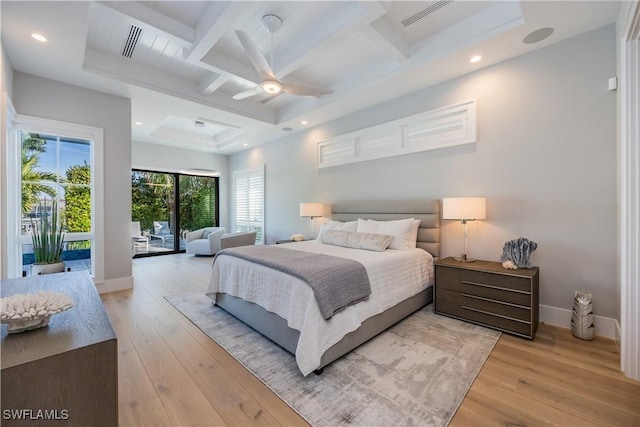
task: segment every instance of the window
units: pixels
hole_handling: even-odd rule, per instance
[[[102,220],[102,129],[94,128],[17,115],[15,126],[15,143],[8,146],[8,155],[15,160],[8,173],[16,177],[14,186],[8,190],[8,200],[15,218],[9,221],[8,230],[16,250],[9,253],[9,277],[29,275],[34,261],[31,230],[41,219],[43,215],[52,215],[51,209],[56,201],[58,217],[62,219],[63,228],[65,232],[62,258],[68,270],[89,270],[98,282],[103,280],[103,261]]]
[[[153,255],[183,251],[186,247],[186,233],[206,227],[218,226],[219,222],[219,190],[217,177],[189,175],[154,171],[132,170],[132,231],[132,243],[135,256]],[[142,237],[133,235],[140,233]]]
[[[236,171],[233,174],[234,216],[233,231],[240,231],[257,230],[256,244],[264,243],[264,165],[254,168]]]

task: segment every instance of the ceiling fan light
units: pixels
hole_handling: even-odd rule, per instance
[[[282,85],[279,82],[275,81],[264,81],[262,84],[264,91],[270,94],[275,94],[279,93],[282,89]]]

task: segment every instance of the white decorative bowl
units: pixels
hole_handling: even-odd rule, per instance
[[[49,322],[50,317],[72,307],[74,302],[66,295],[61,293],[48,291],[40,291],[34,294],[15,294],[5,298],[0,298],[0,322],[8,324],[8,333],[17,333],[47,326]]]

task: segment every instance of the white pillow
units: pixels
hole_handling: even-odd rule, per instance
[[[335,230],[355,232],[357,228],[357,221],[344,222],[338,221],[329,221],[321,226],[316,240],[321,240],[323,233],[329,230]]]
[[[321,242],[327,244],[350,248],[368,250],[380,252],[384,252],[393,239],[393,236],[387,235],[368,233],[353,232],[338,230],[328,230],[323,234]]]
[[[420,221],[412,218],[407,219],[386,221],[382,221],[358,219],[357,228],[358,232],[392,235],[394,238],[389,247],[390,249],[406,250],[416,247],[417,233]]]

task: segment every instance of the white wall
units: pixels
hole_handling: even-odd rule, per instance
[[[219,187],[219,208],[220,226],[229,230],[229,209],[227,201],[229,200],[229,179],[228,168],[229,160],[228,156],[185,149],[145,143],[134,141],[132,145],[132,168],[174,172],[182,170],[195,168],[215,170],[220,172]]]
[[[614,26],[609,26],[342,118],[310,130],[231,156],[229,172],[264,163],[266,172],[266,235],[268,243],[308,229],[308,220],[298,216],[298,203],[305,201],[330,202],[349,199],[388,199],[487,196],[487,220],[470,224],[469,255],[476,258],[498,260],[505,241],[520,237],[530,238],[540,244],[531,261],[540,267],[540,304],[571,309],[575,289],[593,292],[595,314],[612,318],[616,312],[616,94],[607,90],[607,80],[616,73]],[[319,170],[315,169],[315,145],[318,140],[402,117],[472,99],[478,102],[478,143],[474,144]],[[459,254],[462,246],[461,224],[443,220],[442,247],[444,256]]]
[[[131,100],[34,76],[17,72],[14,77],[14,104],[16,111],[20,114],[96,127],[104,129],[104,169],[106,177],[104,181],[104,242],[105,282],[112,281],[125,284],[132,274],[132,267],[130,243],[131,193],[130,175],[131,167]]]
[[[9,98],[12,99],[13,95],[13,69],[9,59],[3,45],[0,41],[0,64],[1,70],[0,94],[6,92]]]
[[[1,146],[0,148],[1,158],[6,159],[7,155],[6,151],[7,149],[6,139],[7,135],[7,103],[12,102],[13,92],[13,69],[3,45],[0,40],[0,142]],[[6,250],[8,243],[6,227],[0,227],[0,277],[6,277],[6,261],[7,257]],[[7,201],[6,184],[0,187],[0,224],[4,224],[4,214]],[[6,167],[3,160],[0,164],[0,181],[5,182]]]

